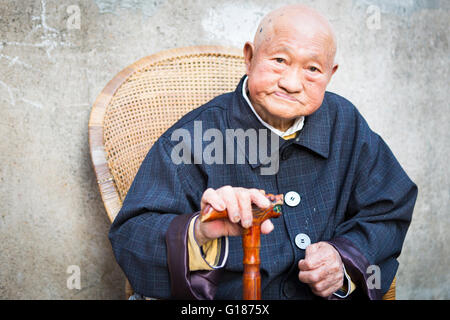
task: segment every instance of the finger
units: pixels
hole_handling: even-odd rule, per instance
[[[304,271],[300,271],[298,277],[300,281],[307,284],[311,284],[318,283],[326,279],[328,275],[324,267],[319,268],[311,270]]]
[[[222,211],[226,209],[226,204],[215,190],[211,188],[209,188],[203,193],[201,201],[201,208],[202,212],[203,210],[207,204],[210,204],[214,209],[218,211]]]
[[[300,271],[306,271],[313,270],[313,268],[311,268],[311,266],[308,261],[304,260],[306,259],[300,259],[298,263],[298,267]]]
[[[247,190],[239,188],[235,189],[236,198],[237,198],[240,210],[240,214],[241,222],[242,227],[247,228],[251,227],[253,222],[253,217],[251,205],[251,201],[250,192]]]
[[[327,248],[326,247],[322,247],[320,243],[315,243],[308,246],[305,251],[305,261],[304,266],[308,268],[309,269],[314,269],[319,267],[323,265],[334,258],[334,256],[331,251],[327,250]]]
[[[238,201],[236,198],[235,192],[231,186],[226,186],[217,190],[222,199],[225,203],[228,214],[230,221],[234,223],[238,223],[239,222],[241,217],[240,217]]]
[[[320,268],[309,271],[300,271],[298,276],[300,281],[309,285],[312,291],[316,294],[322,296],[329,296],[328,292],[330,291],[334,292],[341,288],[343,284],[343,276],[342,272],[335,271],[335,268],[329,268],[324,266]]]
[[[316,295],[319,296],[324,297],[325,291],[327,291],[329,288],[329,283],[326,281],[321,281],[321,282],[310,284],[311,291]]]
[[[311,261],[309,257],[308,258],[302,259],[298,262],[298,267],[300,271],[309,271],[317,269],[320,265],[318,266]]]
[[[270,219],[266,220],[261,224],[261,233],[266,234],[268,234],[274,230],[274,226]]]
[[[316,295],[324,298],[329,296],[340,289],[342,286],[344,284],[338,281],[330,281],[324,280],[326,281],[322,281],[315,284],[310,285],[311,291]]]
[[[250,189],[251,201],[260,208],[264,209],[269,207],[271,204],[271,202],[266,198],[265,193],[261,192],[261,190],[254,189]]]

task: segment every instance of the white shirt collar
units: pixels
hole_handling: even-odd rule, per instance
[[[261,123],[270,130],[281,137],[283,137],[291,135],[296,132],[301,130],[303,128],[304,122],[304,116],[302,116],[296,119],[293,125],[284,132],[281,131],[275,128],[261,119],[261,118],[255,110],[247,95],[247,82],[248,78],[247,76],[244,80],[242,88],[242,93],[244,98],[247,102],[250,108],[256,116]]]

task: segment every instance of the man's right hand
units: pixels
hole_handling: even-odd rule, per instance
[[[203,193],[201,201],[202,212],[206,205],[211,205],[215,210],[220,211],[227,210],[228,214],[228,219],[223,219],[207,222],[202,222],[198,218],[194,227],[196,239],[200,246],[209,241],[225,236],[235,236],[242,235],[244,228],[250,228],[253,220],[252,207],[252,203],[262,209],[269,207],[271,203],[265,196],[264,191],[256,189],[249,189],[237,187],[225,186],[215,190],[210,188]],[[266,220],[261,225],[261,231],[264,235],[269,233],[275,228],[270,220]]]

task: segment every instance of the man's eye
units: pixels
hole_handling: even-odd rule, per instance
[[[309,69],[311,72],[315,72],[319,71],[319,69],[313,66],[309,67]]]
[[[276,61],[279,63],[283,63],[286,61],[282,58],[276,58]]]

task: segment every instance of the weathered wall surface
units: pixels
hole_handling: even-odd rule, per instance
[[[101,90],[116,73],[141,57],[169,48],[205,44],[218,44],[242,47],[245,41],[251,39],[261,17],[270,10],[293,1],[155,0],[36,0],[16,1],[0,0],[0,299],[119,299],[123,297],[124,278],[113,257],[107,235],[109,223],[98,192],[88,150],[87,125],[92,104]],[[450,173],[447,160],[450,153],[449,113],[449,1],[328,0],[302,1],[316,8],[330,18],[338,36],[340,67],[329,88],[351,100],[366,118],[370,126],[385,139],[409,175],[419,185],[419,195],[413,219],[400,260],[397,285],[398,299],[450,299],[450,250],[449,243]],[[67,289],[67,268],[71,265],[79,266],[81,273],[81,289]]]

